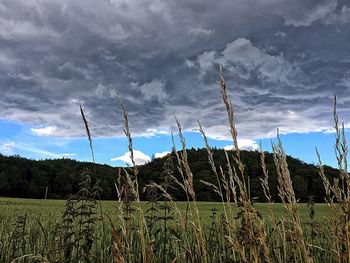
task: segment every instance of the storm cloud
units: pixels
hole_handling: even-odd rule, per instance
[[[332,124],[332,100],[335,93],[339,99],[339,112],[344,121],[349,121],[350,111],[346,106],[350,101],[350,5],[348,1],[326,0],[301,0],[293,1],[271,0],[172,1],[70,0],[2,0],[0,6],[0,118],[30,124],[36,134],[46,136],[71,137],[84,135],[84,128],[80,117],[79,104],[83,106],[94,136],[121,136],[123,123],[118,97],[122,99],[129,113],[131,129],[134,135],[147,136],[170,132],[174,127],[174,113],[187,131],[196,129],[196,119],[200,120],[210,137],[220,139],[229,137],[224,108],[221,102],[218,84],[218,64],[222,65],[236,114],[239,137],[249,139],[270,137],[278,126],[282,132],[328,131]]]

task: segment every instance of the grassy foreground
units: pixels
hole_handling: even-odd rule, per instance
[[[57,241],[55,232],[56,226],[62,224],[62,216],[64,215],[66,200],[44,200],[9,198],[0,198],[0,253],[0,262],[32,262],[52,262],[47,261],[47,254],[56,252],[53,247]],[[113,228],[121,222],[118,216],[118,208],[120,204],[116,201],[101,201],[104,220],[97,218],[93,224],[93,228],[95,240],[90,252],[97,258],[92,262],[110,262],[111,244]],[[323,222],[327,223],[331,219],[329,207],[325,203],[314,204],[314,218],[310,217],[311,208],[306,204],[298,204],[298,208],[302,225],[304,228],[305,235],[313,238],[312,243],[323,243],[324,235],[319,235],[320,239],[317,241],[318,236],[312,237],[312,231],[322,229]],[[218,238],[214,232],[215,228],[218,232],[223,227],[221,222],[224,215],[223,207],[222,203],[208,202],[197,202],[197,206],[199,210],[201,223],[208,242],[213,238]],[[265,228],[273,232],[273,226],[278,222],[282,222],[285,211],[282,204],[272,204],[272,211],[267,203],[255,203],[254,206],[257,211],[260,212],[265,220]],[[172,208],[169,208],[168,214],[174,215],[174,217],[168,217],[168,229],[175,229],[179,222],[176,220],[175,212],[171,212]],[[187,202],[174,202],[173,206],[177,208],[181,213],[184,218],[186,213]],[[144,215],[149,214],[151,205],[145,202],[140,202]],[[231,213],[235,215],[239,215],[239,209],[232,203],[232,209]],[[323,260],[328,258],[326,252],[319,258]],[[134,218],[137,218],[138,211],[134,211]],[[170,248],[165,248],[171,257]],[[160,262],[164,259],[152,260],[155,262]],[[190,211],[193,211],[192,203],[190,203]],[[158,210],[157,215],[161,216],[162,212]],[[218,258],[219,261],[225,261],[222,257]],[[159,206],[164,205],[164,202],[159,202]],[[175,232],[172,238],[176,238]],[[189,259],[186,261],[190,262],[193,260]],[[159,230],[162,227],[158,224]],[[25,222],[21,221],[25,217]],[[156,228],[157,223],[155,223],[154,228]],[[217,242],[222,242],[222,240],[217,240]],[[41,257],[41,255],[46,255],[46,257]],[[168,261],[168,257],[164,260]],[[21,258],[20,255],[25,257]]]

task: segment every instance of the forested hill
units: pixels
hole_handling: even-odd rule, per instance
[[[16,156],[7,157],[0,155],[0,196],[22,197],[29,198],[44,198],[46,187],[48,187],[48,198],[64,198],[71,193],[76,193],[78,189],[81,175],[86,169],[90,170],[94,181],[98,181],[99,186],[103,189],[102,199],[116,199],[116,194],[115,185],[117,173],[117,168],[110,166],[77,161],[68,159],[46,160],[38,161],[30,160]],[[322,201],[324,195],[323,184],[319,176],[317,167],[303,162],[289,156],[287,159],[296,195],[301,201],[306,201],[310,195],[318,201]],[[207,160],[207,154],[205,149],[190,149],[188,152],[188,158],[191,169],[194,175],[194,184],[198,200],[209,201],[219,200],[215,193],[199,180],[204,180],[215,184],[216,180],[212,173]],[[242,151],[242,159],[246,166],[246,176],[250,176],[250,181],[251,197],[257,197],[260,202],[265,201],[262,190],[259,178],[262,174],[260,162],[260,153],[249,151]],[[149,163],[139,167],[140,171],[138,176],[139,180],[140,190],[144,186],[152,181],[159,183],[164,182],[164,163],[167,157],[160,159],[156,159]],[[266,161],[269,172],[269,181],[271,192],[275,201],[279,201],[277,194],[277,179],[272,154],[266,153]],[[214,156],[217,166],[226,167],[225,156],[223,150],[214,150]],[[174,189],[170,191],[176,200],[184,200],[185,196],[181,189]],[[337,176],[338,171],[330,167],[325,167],[325,173],[331,177]],[[175,176],[179,176],[177,172],[176,163],[176,158],[172,156],[173,169],[175,172]]]

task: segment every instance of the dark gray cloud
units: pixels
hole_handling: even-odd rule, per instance
[[[309,0],[287,1],[278,0],[166,1],[77,0],[73,1],[27,0],[2,0],[0,6],[0,118],[29,123],[59,136],[79,136],[84,133],[77,104],[82,103],[95,136],[121,135],[122,119],[118,104],[117,93],[122,98],[129,112],[132,131],[138,135],[151,135],[174,128],[173,114],[177,116],[186,129],[194,129],[199,118],[212,137],[223,138],[227,137],[226,119],[217,84],[219,64],[223,65],[234,103],[240,135],[246,138],[256,138],[270,136],[278,126],[285,132],[302,132],[326,130],[331,127],[332,95],[338,94],[340,102],[340,112],[344,118],[348,118],[350,111],[345,107],[350,100],[350,5],[347,1],[327,0]]]

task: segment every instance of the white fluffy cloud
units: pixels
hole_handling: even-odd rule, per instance
[[[55,136],[57,134],[58,130],[56,126],[47,126],[49,127],[37,128],[31,128],[32,133],[33,133],[38,136]]]
[[[220,64],[229,70],[234,72],[244,79],[249,79],[252,75],[249,73],[258,72],[258,78],[262,81],[278,81],[290,84],[292,79],[297,73],[295,66],[284,58],[283,54],[271,55],[255,46],[253,44],[249,39],[243,38],[239,38],[234,41],[227,44],[225,49],[220,53],[213,51],[205,52],[198,56],[197,60],[203,75],[209,70],[213,70],[213,65]]]
[[[169,154],[171,152],[167,151],[164,151],[166,152],[158,152],[154,154],[154,157],[157,158],[161,158]]]
[[[136,165],[141,165],[151,161],[151,160],[150,156],[147,155],[140,151],[136,150],[133,151],[134,155],[134,158]],[[127,152],[120,156],[112,158],[111,161],[122,161],[130,165],[132,165],[132,163],[130,155],[130,151]]]
[[[238,141],[238,145],[241,150],[246,150],[253,151],[259,148],[259,146],[256,141],[248,139],[239,139]],[[223,148],[226,150],[231,150],[233,149],[233,145],[228,145]]]

